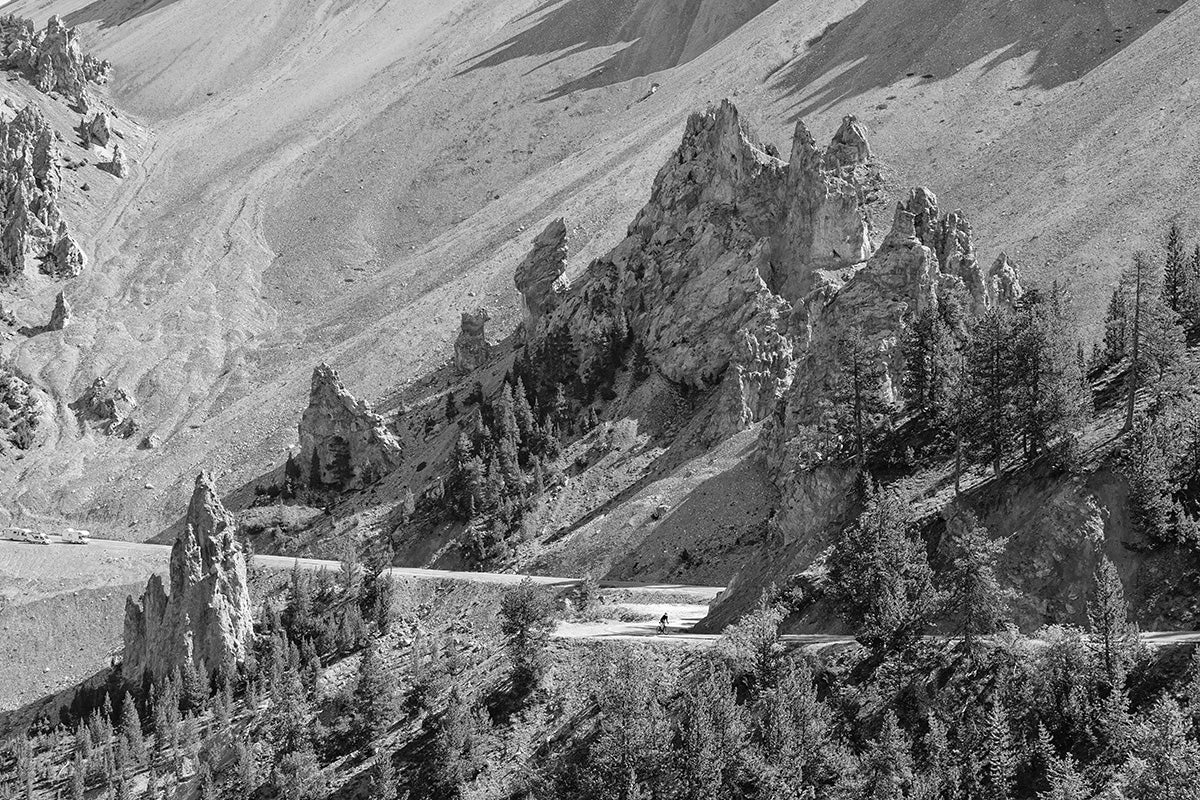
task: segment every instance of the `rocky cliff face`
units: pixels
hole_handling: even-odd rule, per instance
[[[41,92],[58,93],[77,103],[85,96],[87,84],[105,82],[111,69],[110,64],[83,53],[75,29],[67,27],[58,15],[50,17],[44,30],[38,32],[31,21],[10,14],[0,18],[0,53],[7,68],[20,70]]]
[[[74,278],[84,269],[86,260],[81,248],[70,234],[57,205],[61,182],[58,151],[53,130],[35,107],[26,106],[10,121],[0,120],[0,285],[13,281],[36,261],[42,272],[57,278]]]
[[[326,364],[321,364],[313,372],[309,403],[299,424],[300,454],[298,462],[310,486],[342,490],[359,488],[376,480],[397,467],[402,457],[402,448],[395,436],[367,402],[355,399],[342,384],[334,370]]]
[[[231,669],[246,658],[252,643],[253,617],[247,583],[245,558],[235,538],[236,523],[218,499],[210,474],[202,473],[196,480],[183,531],[172,547],[168,594],[158,574],[150,578],[141,600],[127,599],[122,670],[126,682],[138,682],[146,671],[157,681],[190,663],[209,672]]]

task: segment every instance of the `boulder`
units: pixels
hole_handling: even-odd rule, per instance
[[[543,316],[556,308],[567,287],[563,278],[567,257],[565,220],[560,218],[553,221],[535,238],[531,252],[518,266],[514,278],[514,283],[524,300],[527,329],[532,329]]]
[[[402,448],[395,436],[366,401],[355,399],[341,382],[334,369],[323,363],[314,368],[309,401],[299,424],[300,453],[298,463],[310,487],[316,489],[350,490],[360,488],[377,480],[396,468],[402,459]]]
[[[204,672],[204,678],[220,670],[229,676],[251,651],[253,636],[253,613],[247,582],[245,557],[236,538],[236,523],[216,494],[211,475],[206,472],[197,477],[183,528],[171,550],[168,593],[159,575],[152,575],[140,600],[127,599],[124,629],[122,676],[129,684],[140,685],[147,672],[152,680],[160,680],[179,670],[194,667]]]
[[[475,313],[463,312],[461,316],[460,331],[454,346],[454,362],[456,370],[461,374],[467,374],[477,369],[487,362],[490,356],[490,348],[486,339],[485,326],[490,317],[486,308],[480,307]]]

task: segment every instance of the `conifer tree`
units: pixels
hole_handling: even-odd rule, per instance
[[[741,749],[744,745],[744,725],[728,673],[712,667],[684,698],[680,728],[681,747],[677,758],[681,800],[707,800],[734,795],[737,775],[736,771]]]
[[[837,340],[831,383],[831,398],[833,409],[835,430],[848,440],[856,463],[861,468],[865,463],[867,453],[877,434],[886,421],[886,406],[881,391],[885,370],[877,349],[873,347],[857,325],[851,327]]]
[[[1088,608],[1089,628],[1092,635],[1098,639],[1106,681],[1110,691],[1124,686],[1128,668],[1132,660],[1137,640],[1137,632],[1128,620],[1128,609],[1120,577],[1114,564],[1107,556],[1102,556],[1094,574],[1092,598]]]
[[[127,690],[123,700],[121,718],[121,731],[132,757],[136,762],[140,763],[145,759],[146,751],[142,730],[141,720],[131,694]]]
[[[986,310],[971,329],[967,347],[966,362],[970,421],[966,429],[967,441],[986,453],[994,472],[1000,473],[1002,461],[1014,438],[1015,400],[1015,376],[1013,323],[1011,311],[998,307]]]
[[[1188,279],[1188,264],[1181,232],[1177,223],[1173,221],[1169,226],[1166,237],[1165,256],[1162,286],[1162,300],[1167,307],[1178,313],[1183,311]]]
[[[377,642],[373,639],[365,649],[359,664],[358,675],[353,696],[355,715],[354,726],[358,741],[364,745],[370,745],[381,737],[393,720],[395,703],[395,684],[381,658]]]
[[[397,789],[392,752],[385,751],[378,754],[375,759],[375,772],[372,782],[373,791],[371,796],[375,800],[396,800]]]
[[[987,762],[988,796],[989,800],[1008,800],[1012,797],[1013,783],[1015,776],[1015,762],[1012,739],[1007,714],[1002,704],[998,700],[993,703],[989,716],[987,743]]]
[[[1049,790],[1038,794],[1038,800],[1089,800],[1092,796],[1092,792],[1084,779],[1077,770],[1073,759],[1069,755],[1062,758],[1054,758],[1050,763],[1048,775]]]
[[[1130,331],[1129,309],[1126,288],[1122,280],[1114,289],[1106,312],[1103,353],[1103,363],[1110,365],[1116,364],[1128,355]]]
[[[930,305],[922,311],[915,321],[906,346],[906,377],[904,388],[906,399],[918,412],[926,416],[935,424],[941,424],[945,421],[956,392],[958,356],[954,337],[938,311]]]
[[[83,800],[86,792],[86,759],[81,753],[76,752],[73,762],[71,790],[71,800]]]
[[[955,554],[948,575],[948,601],[953,611],[968,654],[972,654],[977,636],[993,633],[1008,620],[1008,597],[997,576],[997,563],[1004,550],[1004,540],[992,540],[988,531],[970,511],[958,510],[949,519],[947,526]]]
[[[500,629],[506,640],[506,645],[512,666],[512,679],[514,690],[518,695],[523,695],[536,686],[544,669],[545,649],[553,623],[551,604],[545,593],[538,589],[529,578],[525,578],[519,585],[506,591],[501,601],[500,614]]]
[[[855,629],[860,640],[870,649],[906,648],[923,629],[937,600],[924,546],[912,537],[908,512],[904,503],[895,493],[872,490],[868,494],[864,510],[856,522],[847,529],[835,545],[829,560],[829,572],[833,598],[843,616]]]
[[[900,800],[911,796],[914,779],[914,773],[910,742],[901,727],[894,711],[889,708],[884,714],[883,721],[878,736],[870,742],[862,759],[863,784],[861,796],[875,800]]]

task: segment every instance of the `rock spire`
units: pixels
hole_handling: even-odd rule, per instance
[[[298,463],[311,488],[342,490],[360,488],[382,477],[399,465],[402,454],[400,442],[366,401],[356,399],[345,387],[334,370],[323,362],[313,370],[309,402],[299,424],[300,455]]]
[[[168,676],[175,670],[194,665],[211,673],[222,669],[228,672],[245,660],[252,644],[253,620],[243,552],[235,537],[236,523],[217,495],[211,475],[206,472],[197,477],[183,528],[171,551],[168,593],[158,575],[151,576],[141,600],[127,599],[122,669],[126,682],[139,683],[146,672],[156,681]]]

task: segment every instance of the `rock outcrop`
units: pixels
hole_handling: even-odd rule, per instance
[[[50,331],[63,331],[70,321],[71,314],[71,310],[70,306],[66,300],[63,292],[59,291],[55,300],[55,305],[49,321],[46,326],[45,330]]]
[[[490,317],[486,308],[481,307],[475,312],[462,312],[460,330],[454,346],[454,362],[456,370],[460,373],[465,374],[477,369],[489,360],[491,349],[486,339],[486,324]]]
[[[97,422],[106,433],[124,438],[131,437],[138,427],[132,415],[138,404],[125,390],[101,377],[97,377],[78,399],[69,405],[83,421]]]
[[[379,415],[375,414],[367,402],[355,399],[344,386],[333,369],[325,364],[321,364],[313,371],[309,403],[299,423],[300,456],[298,462],[310,487],[317,489],[349,490],[362,487],[379,479],[398,466],[402,456],[402,446]]]
[[[127,159],[119,143],[114,143],[112,150],[112,160],[103,164],[102,163],[101,168],[118,178],[125,178],[128,174],[129,168]]]
[[[531,328],[546,314],[555,310],[567,288],[564,278],[567,254],[565,220],[558,218],[550,223],[534,240],[532,250],[517,268],[513,282],[524,299],[526,326]]]
[[[84,95],[88,84],[105,82],[111,69],[111,64],[83,53],[75,29],[67,27],[58,15],[50,17],[44,30],[38,32],[31,21],[10,14],[0,18],[0,53],[7,68],[20,70],[43,93],[58,93],[76,102]]]
[[[41,271],[58,278],[76,277],[86,266],[86,257],[70,233],[57,205],[61,184],[58,150],[53,130],[35,107],[27,106],[19,111],[11,121],[0,120],[0,254],[0,286],[20,276],[32,262],[38,261]]]
[[[90,121],[83,124],[84,144],[89,147],[94,144],[103,147],[107,147],[112,137],[112,131],[108,115],[101,110],[95,114]]]
[[[804,123],[797,124],[789,162],[782,161],[774,148],[759,141],[728,101],[689,117],[680,146],[656,176],[650,197],[620,244],[590,265],[570,289],[544,304],[547,288],[560,273],[563,226],[555,222],[540,236],[515,277],[528,308],[525,360],[541,393],[556,386],[575,386],[576,402],[595,403],[595,389],[633,350],[664,378],[695,391],[715,393],[712,433],[720,436],[770,418],[762,448],[786,497],[789,473],[837,456],[843,443],[820,439],[841,347],[852,332],[878,365],[880,399],[896,401],[904,368],[902,344],[917,314],[946,302],[960,303],[968,314],[1017,299],[1021,292],[1016,272],[1003,257],[986,274],[981,270],[967,219],[961,212],[942,213],[934,193],[922,187],[909,191],[896,206],[892,227],[875,250],[870,217],[882,185],[863,124],[847,116],[826,148],[819,148]]]
[[[253,634],[253,614],[247,583],[245,556],[235,537],[236,523],[218,498],[210,475],[204,472],[197,478],[183,529],[171,550],[168,594],[159,575],[152,575],[140,600],[127,599],[124,632],[122,676],[129,683],[139,684],[146,672],[156,681],[193,666],[208,674],[223,670],[228,674],[249,655]]]

